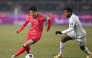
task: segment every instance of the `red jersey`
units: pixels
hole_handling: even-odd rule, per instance
[[[43,28],[43,24],[45,20],[46,21],[45,17],[39,14],[38,14],[37,18],[34,18],[29,14],[26,19],[26,22],[30,22],[31,23],[31,27],[28,33],[31,35],[29,36],[34,36],[41,37],[42,32]]]
[[[29,31],[27,36],[26,41],[30,39],[33,39],[35,43],[36,42],[41,38],[41,37],[43,29],[43,25],[44,21],[48,21],[48,26],[46,30],[48,30],[46,31],[50,30],[51,23],[51,19],[47,16],[43,16],[40,14],[37,15],[37,18],[33,18],[32,15],[29,14],[26,19],[26,20],[22,26],[21,27],[19,31],[20,32],[23,30],[26,25],[30,22],[31,23],[31,27]]]

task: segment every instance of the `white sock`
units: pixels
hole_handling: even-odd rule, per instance
[[[63,52],[64,47],[65,43],[61,42],[60,43],[60,54],[64,53]]]
[[[82,50],[88,55],[90,55],[91,51],[90,53],[87,47],[85,47],[85,50]]]
[[[11,58],[15,58],[14,54]]]

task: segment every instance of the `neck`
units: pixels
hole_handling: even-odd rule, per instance
[[[37,18],[38,16],[38,15],[37,13],[34,17],[33,15],[33,18]]]
[[[72,14],[72,12],[69,17],[70,18]]]

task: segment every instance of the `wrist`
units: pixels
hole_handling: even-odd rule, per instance
[[[63,33],[65,32],[61,31],[62,34],[65,34]]]
[[[60,31],[61,33],[62,35],[62,31]]]

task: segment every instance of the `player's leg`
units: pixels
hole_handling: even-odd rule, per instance
[[[23,46],[26,48],[27,48],[31,45],[35,43],[33,39],[30,39],[26,42],[25,42]]]
[[[22,47],[17,50],[17,52],[10,58],[14,58],[23,53],[25,50],[24,46],[22,46]],[[29,36],[27,35],[26,41],[27,41]]]
[[[67,33],[67,35],[64,35],[61,40],[60,43],[60,53],[56,56],[53,58],[63,58],[63,56],[62,56],[64,48],[65,42],[67,42],[67,41],[75,39],[75,35],[74,31],[70,31],[72,32]]]
[[[92,58],[92,54],[88,49],[88,48],[84,46],[80,46],[80,49],[84,51],[87,55],[87,58]]]
[[[21,54],[27,49],[28,49],[30,45],[34,44],[34,41],[31,39],[29,40],[25,43],[24,43],[23,47],[18,50],[11,58],[14,58]]]
[[[26,41],[24,45],[25,49],[28,55],[30,51],[30,47],[29,46],[35,43],[39,40],[40,40],[40,37],[35,36],[37,35],[33,36],[30,37],[30,33],[29,35],[26,39]],[[31,38],[31,39],[30,40],[30,38]]]
[[[72,38],[67,35],[64,35],[61,40],[60,43],[60,53],[56,56],[53,58],[63,58],[63,56],[62,56],[65,44],[65,42],[70,41],[68,40],[72,40]]]
[[[30,47],[25,48],[23,45],[22,47],[18,49],[18,51],[10,58],[14,58],[21,54],[26,50],[27,53],[29,54]],[[27,42],[29,40],[30,36],[28,35],[27,34],[26,41]]]
[[[10,58],[15,58],[16,57],[25,51],[25,48],[23,47],[19,48],[18,51]]]
[[[80,46],[80,49],[84,51],[87,55],[90,55],[91,52],[89,51],[87,47],[83,46]]]
[[[81,50],[83,51],[88,55],[87,58],[91,58],[92,57],[92,53],[89,51],[87,47],[85,47],[86,39],[86,37],[79,39],[77,39]]]
[[[26,47],[26,50],[27,54],[31,53],[30,48],[29,46],[27,49]]]
[[[28,34],[25,41],[26,43],[30,38],[30,34]],[[27,55],[28,54],[30,53],[30,47],[26,48]]]
[[[72,38],[66,35],[64,35],[61,40],[60,43],[60,53],[58,53],[62,55],[63,54],[63,50],[65,45],[65,41],[66,42],[70,40],[72,40]]]

